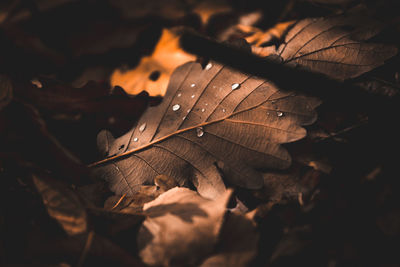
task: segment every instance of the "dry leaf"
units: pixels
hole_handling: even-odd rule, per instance
[[[313,123],[317,117],[314,109],[319,103],[317,99],[294,95],[289,92],[280,92],[271,82],[241,73],[233,69],[211,61],[204,70],[199,63],[190,62],[178,68],[171,77],[166,96],[159,106],[149,108],[131,131],[109,144],[108,158],[95,164],[101,164],[95,171],[110,183],[111,189],[119,195],[127,194],[132,195],[140,184],[152,184],[155,177],[161,173],[174,178],[180,186],[189,186],[192,182],[203,197],[214,198],[226,190],[219,171],[224,172],[224,176],[232,184],[251,189],[257,189],[263,186],[262,174],[257,169],[285,169],[291,165],[291,156],[280,144],[296,141],[306,136],[306,130],[300,126]],[[107,143],[105,138],[99,143]]]
[[[174,30],[163,29],[160,39],[156,46],[154,51],[151,56],[147,56],[142,58],[138,66],[132,70],[125,71],[117,70],[111,75],[110,81],[112,86],[120,86],[126,90],[130,94],[137,94],[145,90],[152,96],[163,95],[165,94],[170,76],[176,67],[184,63],[194,60],[195,56],[185,52],[180,48],[179,41],[180,35]]]
[[[245,37],[246,41],[250,43],[252,47],[252,52],[262,57],[265,57],[275,53],[275,47],[270,45],[269,47],[265,45],[269,43],[275,39],[279,40],[281,38],[291,25],[293,25],[294,21],[290,21],[286,22],[282,22],[277,24],[273,27],[264,32],[257,28],[249,26],[243,25],[238,25],[239,30],[244,33],[250,34],[249,36]]]
[[[194,265],[205,256],[212,251],[218,237],[226,211],[226,207],[231,196],[232,191],[228,190],[218,199],[214,201],[207,200],[201,197],[195,192],[185,188],[180,188],[176,187],[161,195],[153,201],[145,204],[144,211],[148,216],[139,232],[138,242],[141,249],[139,255],[146,264],[160,266],[158,265],[168,266],[178,264],[188,266]]]
[[[259,235],[256,230],[255,224],[249,216],[244,216],[239,214],[229,213],[220,233],[220,244],[217,245],[217,252],[213,255],[207,258],[200,266],[203,267],[232,266],[241,267],[250,266],[251,260],[256,256],[258,244],[258,237]]]
[[[33,181],[38,191],[41,195],[45,206],[50,216],[56,220],[69,235],[74,235],[81,234],[87,231],[87,215],[86,211],[78,197],[70,190],[66,187],[53,181],[49,182],[34,176],[33,177]]]
[[[108,198],[104,204],[104,208],[108,210],[119,211],[117,212],[128,214],[134,214],[142,212],[143,206],[144,204],[153,200],[165,191],[159,190],[158,191],[156,186],[144,186],[139,186],[137,191],[131,196],[126,196],[126,194],[119,196],[115,195]]]
[[[382,30],[383,25],[378,22],[359,15],[351,13],[333,17],[321,18],[310,18],[302,20],[296,23],[286,36],[285,41],[278,49],[278,53],[283,59],[284,63],[298,64],[310,69],[312,71],[323,73],[333,78],[343,80],[356,77],[377,67],[383,64],[385,60],[393,56],[397,53],[396,47],[383,44],[376,44],[363,42],[374,36]]]

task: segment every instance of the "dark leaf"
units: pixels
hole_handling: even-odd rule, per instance
[[[17,98],[25,102],[34,104],[39,110],[47,112],[53,115],[65,114],[70,116],[78,114],[99,114],[111,116],[131,117],[132,118],[139,116],[147,105],[148,99],[145,94],[133,97],[119,93],[120,88],[110,92],[110,88],[105,84],[90,82],[81,88],[74,88],[66,84],[50,79],[40,78],[42,79],[34,81],[34,84],[20,83],[15,83],[15,93]],[[38,81],[40,84],[39,89],[37,85]]]
[[[164,100],[159,106],[149,108],[132,130],[113,142],[108,152],[109,158],[97,163],[103,165],[96,168],[97,173],[110,182],[111,189],[119,195],[127,194],[132,195],[140,184],[151,184],[157,175],[162,174],[173,177],[180,186],[189,186],[192,182],[202,196],[214,198],[226,190],[218,170],[222,171],[230,183],[255,190],[263,186],[262,174],[256,169],[284,169],[290,166],[291,160],[289,153],[280,144],[298,140],[306,136],[306,130],[300,126],[313,123],[316,119],[315,106],[319,104],[319,100],[302,96],[297,96],[289,92],[282,92],[270,82],[256,77],[247,75],[215,62],[211,62],[203,69],[199,63],[188,63],[178,68],[173,74]]]
[[[38,191],[41,195],[45,206],[50,216],[59,222],[63,229],[70,235],[75,235],[83,233],[87,231],[87,216],[86,211],[82,203],[75,193],[61,184],[54,181],[46,181],[35,176],[33,176],[33,181]]]
[[[220,242],[217,246],[216,252],[205,260],[200,266],[202,267],[221,266],[235,266],[239,267],[250,266],[251,261],[255,256],[257,252],[258,242],[258,237],[259,235],[256,230],[255,224],[250,217],[251,213],[245,216],[233,213],[229,213],[222,228],[220,236]]]

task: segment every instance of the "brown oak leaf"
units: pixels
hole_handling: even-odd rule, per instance
[[[263,179],[260,169],[285,169],[291,165],[291,156],[280,144],[296,141],[306,136],[306,130],[300,126],[313,123],[317,117],[314,109],[319,103],[318,99],[296,95],[290,92],[282,92],[271,82],[245,74],[226,66],[211,61],[204,68],[198,63],[191,62],[178,67],[171,77],[168,89],[163,102],[158,106],[149,108],[131,131],[116,139],[103,132],[98,139],[102,151],[108,154],[108,158],[93,165],[100,165],[94,170],[110,183],[111,189],[118,195],[132,195],[141,184],[152,184],[156,176],[162,174],[173,177],[180,186],[194,185],[203,197],[215,198],[226,190],[221,175],[221,170],[228,183],[251,189],[257,189],[263,187]]]

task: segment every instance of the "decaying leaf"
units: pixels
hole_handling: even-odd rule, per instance
[[[227,204],[231,196],[232,191],[228,190],[219,198],[214,201],[204,199],[195,192],[185,188],[180,188],[176,187],[161,195],[153,201],[145,204],[144,211],[147,216],[139,233],[138,242],[140,249],[140,255],[142,259],[146,264],[160,266],[158,265],[169,266],[172,264],[191,266],[197,263],[204,257],[212,251],[218,237],[226,211]]]
[[[59,184],[54,181],[50,182],[39,178],[37,176],[33,176],[33,181],[38,191],[41,195],[45,206],[50,216],[56,220],[69,235],[74,235],[81,234],[87,231],[87,214],[83,205],[77,196],[68,188]]]
[[[245,216],[239,214],[229,213],[222,228],[219,240],[220,240],[220,244],[217,245],[217,251],[213,255],[209,257],[200,265],[201,267],[222,266],[234,266],[241,267],[250,266],[251,261],[255,256],[257,252],[258,242],[258,234],[256,230],[255,224],[250,217],[249,214]]]
[[[295,95],[289,92],[282,92],[270,82],[256,77],[247,75],[212,61],[203,69],[199,63],[190,62],[178,68],[173,74],[163,102],[158,106],[149,108],[133,129],[110,144],[108,152],[109,158],[97,163],[96,172],[109,182],[112,190],[119,195],[127,194],[132,195],[140,184],[151,184],[157,175],[164,174],[174,178],[180,186],[188,186],[193,183],[201,195],[210,198],[215,198],[225,190],[225,186],[221,178],[220,171],[224,172],[224,176],[232,184],[251,189],[263,187],[263,179],[258,169],[284,169],[291,165],[290,155],[280,144],[298,140],[306,136],[306,130],[300,126],[313,123],[317,117],[314,109],[319,103],[318,99]],[[100,143],[105,143],[111,141],[103,139]]]
[[[312,71],[319,72],[340,80],[354,78],[383,64],[388,59],[397,53],[396,47],[388,45],[364,42],[377,34],[382,30],[383,25],[377,21],[375,21],[357,14],[350,13],[338,16],[323,18],[310,18],[298,21],[288,33],[283,44],[278,48],[278,53],[282,58],[284,63],[297,64],[310,69]]]
[[[179,33],[175,30],[163,29],[160,39],[156,46],[154,51],[151,56],[147,56],[142,58],[137,67],[131,70],[126,71],[116,70],[111,76],[110,81],[112,86],[120,86],[126,90],[130,94],[138,94],[144,90],[148,92],[150,96],[164,95],[167,87],[170,76],[176,67],[184,63],[194,60],[195,56],[187,53],[180,48],[179,41]]]
[[[284,169],[290,166],[291,160],[289,153],[280,144],[299,140],[307,134],[302,125],[310,124],[316,120],[315,106],[320,102],[316,99],[295,95],[289,92],[281,92],[270,82],[244,74],[212,61],[203,69],[200,64],[192,62],[179,67],[172,76],[165,98],[159,106],[149,108],[133,129],[112,143],[108,152],[109,158],[97,163],[102,165],[97,168],[97,172],[110,183],[111,189],[119,195],[134,193],[137,185],[153,183],[154,177],[162,173],[174,178],[180,186],[187,186],[193,183],[202,196],[214,198],[226,190],[219,171],[221,170],[230,183],[246,188],[255,189],[262,187],[263,181],[261,174],[257,169]]]

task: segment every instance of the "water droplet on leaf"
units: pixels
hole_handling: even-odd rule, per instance
[[[189,86],[194,87],[195,87],[195,84],[194,83]]]
[[[138,138],[136,137],[132,140],[135,142],[139,141],[138,140]]]
[[[238,89],[240,86],[241,85],[237,83],[233,83],[235,84],[232,84],[231,89],[232,87],[232,90]]]
[[[210,63],[208,63],[205,68],[205,70],[210,70],[211,69],[213,65]]]
[[[173,111],[176,111],[180,109],[180,105],[179,104],[175,104],[172,108]]]
[[[139,131],[142,132],[144,131],[146,127],[146,123],[144,123],[139,127]]]
[[[198,127],[197,129],[196,127],[196,132],[198,137],[202,137],[204,134],[204,132],[203,127]]]
[[[283,112],[279,111],[277,111],[277,115],[278,117],[282,117],[284,115]]]

